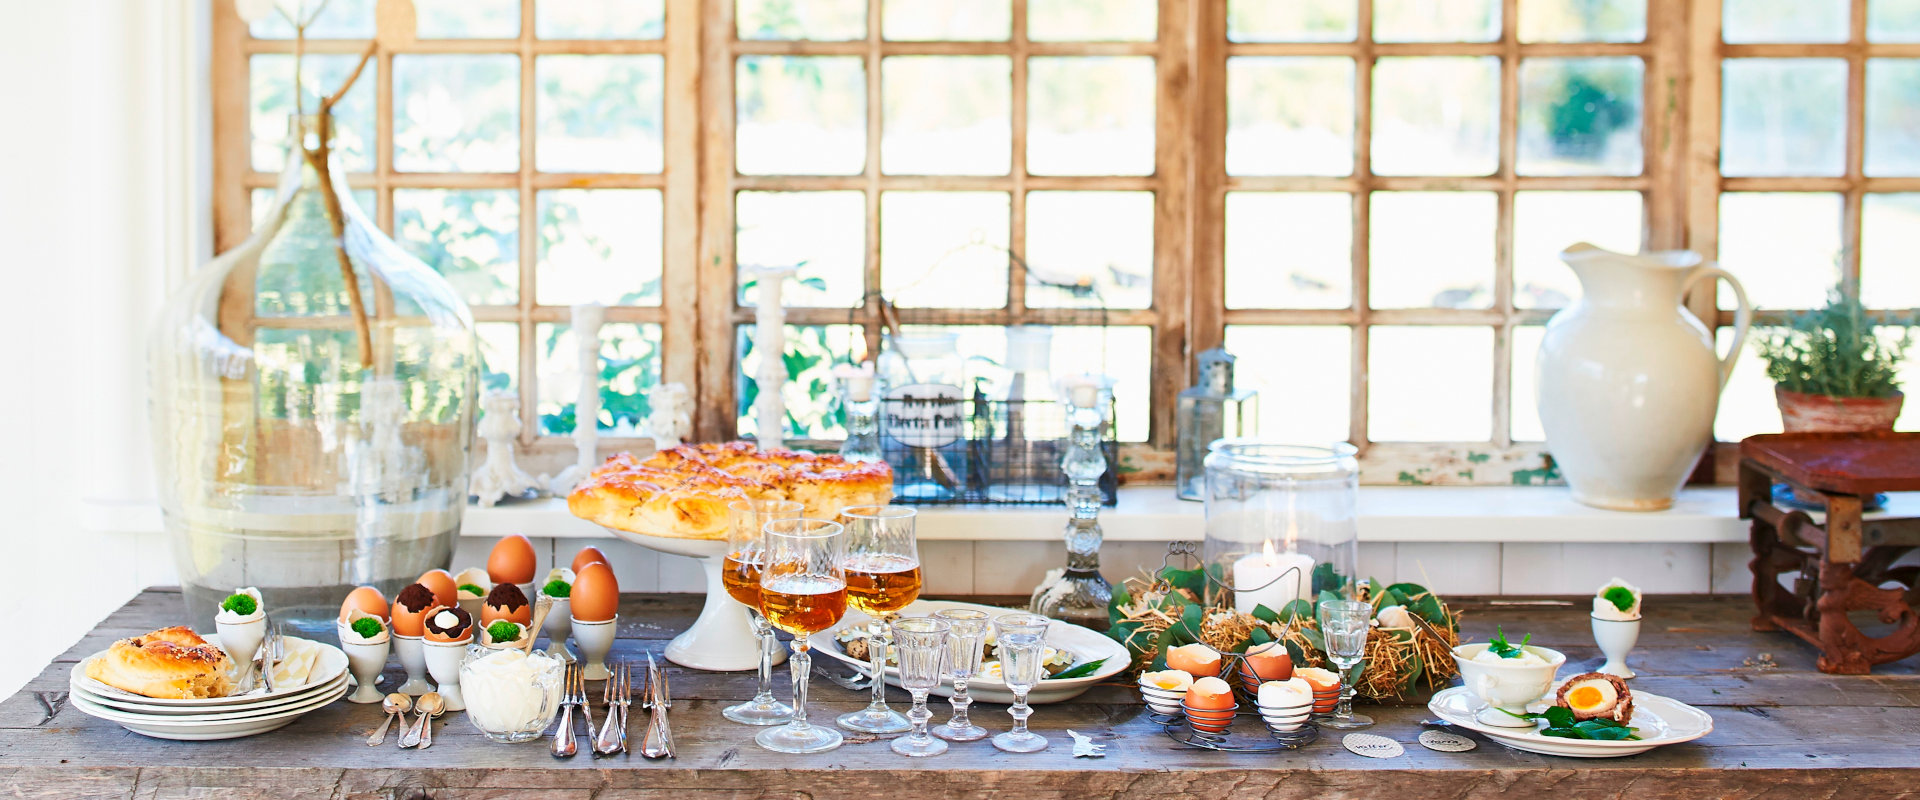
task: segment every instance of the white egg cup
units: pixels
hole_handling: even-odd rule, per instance
[[[572,621],[570,613],[570,597],[553,597],[551,609],[544,623],[544,631],[551,641],[546,649],[547,653],[568,663],[574,663],[577,659],[567,648],[565,643],[572,631]]]
[[[618,615],[612,619],[602,622],[587,622],[576,618],[570,619],[574,641],[579,652],[579,658],[583,663],[583,675],[586,680],[605,680],[610,674],[605,665],[604,661],[614,641]]]
[[[407,679],[395,692],[411,696],[419,696],[435,690],[433,685],[425,679],[428,669],[424,648],[425,644],[423,636],[406,636],[395,633],[391,635],[392,649],[407,674]]]
[[[459,672],[465,661],[472,636],[457,642],[424,641],[426,667],[436,683],[436,690],[445,702],[445,710],[451,712],[463,711],[466,707],[459,685]]]
[[[383,702],[385,695],[377,689],[381,673],[385,667],[391,648],[391,635],[384,636],[376,642],[369,643],[351,640],[346,629],[342,625],[341,648],[348,658],[350,670],[358,688],[346,698],[349,702],[367,704]]]
[[[264,613],[257,611],[254,618],[241,622],[232,623],[216,621],[216,628],[221,648],[229,655],[234,673],[233,678],[237,685],[253,675],[253,659],[264,641],[266,634],[266,619]]]
[[[1522,648],[1540,657],[1545,664],[1511,664],[1480,662],[1472,659],[1490,647],[1488,643],[1458,645],[1452,650],[1465,686],[1487,705],[1476,712],[1476,720],[1482,724],[1499,727],[1530,728],[1535,726],[1535,721],[1517,717],[1503,710],[1512,708],[1525,713],[1529,705],[1543,698],[1551,687],[1558,668],[1566,662],[1564,654],[1547,648],[1529,645]]]
[[[1635,678],[1635,673],[1626,665],[1626,658],[1636,644],[1641,624],[1640,618],[1636,617],[1630,620],[1613,620],[1592,616],[1592,628],[1596,643],[1606,658],[1605,664],[1599,668],[1599,672],[1624,679]]]

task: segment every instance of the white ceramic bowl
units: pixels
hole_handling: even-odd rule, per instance
[[[1564,654],[1548,648],[1529,645],[1523,648],[1544,660],[1542,664],[1517,664],[1484,662],[1473,660],[1490,646],[1487,642],[1455,646],[1453,653],[1465,686],[1476,696],[1487,704],[1497,708],[1524,711],[1529,704],[1541,699],[1552,686],[1556,672],[1566,661]],[[1497,725],[1503,723],[1488,721],[1489,717],[1483,715],[1482,720]],[[1531,726],[1530,722],[1514,720],[1522,725]]]

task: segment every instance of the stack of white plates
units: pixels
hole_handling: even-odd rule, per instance
[[[269,692],[258,690],[245,695],[203,699],[165,699],[144,697],[109,686],[85,676],[88,663],[105,654],[105,650],[81,660],[70,674],[70,702],[86,714],[119,724],[137,733],[156,738],[191,741],[240,738],[279,729],[307,713],[340,699],[349,692],[346,656],[339,648],[313,641],[321,649],[307,682]]]

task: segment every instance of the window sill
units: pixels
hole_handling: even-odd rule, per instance
[[[1415,487],[1370,486],[1360,489],[1360,539],[1371,542],[1596,543],[1744,543],[1747,539],[1747,523],[1737,518],[1733,487],[1705,487],[1684,489],[1671,510],[1648,513],[1612,512],[1581,506],[1562,487]],[[926,540],[973,541],[1051,541],[1060,535],[1066,513],[1059,506],[993,507],[930,507],[921,511],[919,535]],[[1101,519],[1107,539],[1115,541],[1160,541],[1201,539],[1204,524],[1203,504],[1178,500],[1168,486],[1140,486],[1121,489],[1118,507],[1103,511]],[[544,499],[487,508],[469,507],[462,535],[494,538],[514,533],[563,538],[611,538],[603,529],[570,515],[561,499]],[[88,501],[80,510],[79,522],[86,530],[104,532],[161,533],[162,517],[155,504]],[[1890,505],[1898,515],[1920,515],[1920,495],[1895,495]]]

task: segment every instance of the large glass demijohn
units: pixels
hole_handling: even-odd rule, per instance
[[[191,623],[209,631],[219,599],[237,587],[257,586],[274,621],[329,636],[340,601],[354,584],[373,584],[390,596],[428,569],[448,566],[466,499],[478,371],[471,312],[442,277],[389,239],[356,206],[332,149],[332,119],[324,114],[293,118],[287,160],[273,205],[247,241],[214,259],[166,302],[150,341],[151,410],[160,495]]]

